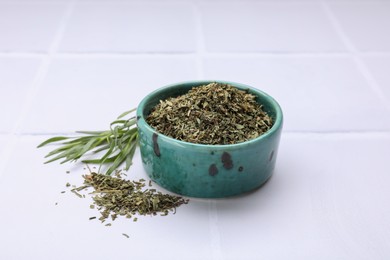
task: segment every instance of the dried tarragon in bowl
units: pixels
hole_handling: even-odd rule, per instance
[[[153,127],[157,131],[172,138],[188,142],[201,144],[220,145],[234,144],[244,142],[257,137],[268,131],[273,126],[273,120],[263,109],[262,105],[256,102],[256,96],[243,90],[241,90],[227,84],[217,83],[212,83],[192,88],[189,92],[183,95],[162,100],[153,109],[146,119],[147,123]]]

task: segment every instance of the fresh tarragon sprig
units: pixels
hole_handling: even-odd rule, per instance
[[[105,164],[109,165],[106,174],[109,175],[115,171],[119,166],[125,163],[125,170],[129,169],[131,165],[138,141],[138,130],[136,124],[136,116],[124,120],[123,118],[136,110],[134,109],[123,113],[114,121],[110,125],[110,130],[104,131],[77,131],[76,133],[82,134],[84,136],[71,137],[63,136],[59,136],[48,139],[39,145],[38,148],[54,143],[61,145],[60,147],[48,153],[44,158],[51,158],[44,163],[49,163],[58,160],[62,160],[61,164],[68,162],[73,162],[88,154],[89,155],[93,155],[105,151],[104,155],[99,158],[88,159],[82,160],[83,163],[96,164],[100,164],[99,171],[101,166]]]

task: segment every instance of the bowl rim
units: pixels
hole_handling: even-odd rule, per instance
[[[161,137],[175,143],[187,146],[202,148],[225,149],[228,147],[235,148],[242,146],[246,146],[256,142],[258,142],[274,134],[282,128],[283,124],[283,113],[281,108],[278,102],[271,96],[263,91],[248,85],[240,83],[230,81],[220,80],[191,80],[189,81],[184,81],[171,84],[161,87],[153,91],[143,98],[137,107],[136,113],[137,121],[137,125],[139,128],[139,123],[141,123],[150,131],[159,135],[159,139]],[[181,85],[186,85],[190,84],[197,85],[203,85],[208,84],[213,82],[225,84],[228,84],[241,90],[248,89],[255,94],[262,97],[267,99],[276,112],[276,119],[272,127],[268,131],[261,135],[255,138],[242,142],[234,144],[218,144],[214,145],[210,144],[201,144],[188,142],[179,140],[168,136],[161,133],[157,131],[147,123],[144,117],[143,112],[145,106],[151,98],[169,89],[177,88]]]

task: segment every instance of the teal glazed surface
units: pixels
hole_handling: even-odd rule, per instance
[[[140,138],[140,148],[143,166],[151,179],[168,190],[185,196],[207,198],[219,198],[237,195],[248,192],[260,186],[269,179],[274,170],[282,128],[283,118],[281,109],[277,102],[270,96],[258,90],[243,84],[223,81],[190,81],[171,85],[158,89],[147,96],[142,100],[137,109],[137,122]],[[158,133],[146,123],[145,119],[155,105],[161,100],[186,93],[193,87],[210,83],[211,82],[226,83],[249,92],[257,96],[257,100],[275,121],[273,127],[263,135],[246,142],[230,145],[208,145],[196,144],[180,141]]]

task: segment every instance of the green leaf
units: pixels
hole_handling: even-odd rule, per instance
[[[84,163],[91,164],[100,164],[111,163],[115,161],[116,157],[115,155],[114,157],[106,158],[105,160],[99,159],[93,159],[85,160],[81,161]]]
[[[135,107],[134,109],[132,109],[128,111],[126,111],[119,115],[117,119],[123,118],[125,116],[137,110],[136,109]]]
[[[138,141],[138,131],[135,117],[131,117],[127,120],[123,119],[119,119],[136,110],[134,109],[121,114],[119,118],[110,124],[110,130],[104,131],[81,131],[75,132],[84,136],[68,137],[59,136],[51,138],[40,144],[38,147],[41,147],[47,144],[62,141],[59,148],[53,150],[46,155],[45,158],[50,158],[44,163],[49,163],[58,160],[62,160],[60,163],[72,162],[84,157],[88,154],[94,154],[95,156],[90,159],[85,159],[81,162],[104,165],[102,164],[110,164],[106,174],[110,174],[125,162],[125,169],[128,170],[132,163],[132,159],[134,155]],[[101,157],[97,157],[97,153],[106,151]]]
[[[123,124],[127,122],[127,120],[117,120],[113,121],[110,125]]]
[[[99,135],[103,133],[105,133],[105,131],[76,131],[76,133],[86,134],[91,135]]]
[[[56,142],[64,140],[69,139],[69,137],[59,136],[57,137],[50,138],[38,145],[37,148],[43,147],[44,146],[50,143]]]
[[[68,145],[64,145],[59,148],[56,149],[48,153],[48,154],[44,157],[47,158],[56,154],[66,151],[68,151],[74,147],[75,147],[74,145],[70,144]]]
[[[104,144],[102,143],[99,148],[94,150],[93,153],[98,153],[105,150],[109,149],[110,145],[108,144]],[[105,141],[104,143],[106,143]]]
[[[114,161],[107,171],[106,174],[109,175],[117,169],[124,161],[126,156],[124,154],[120,154]]]
[[[126,157],[126,165],[125,170],[128,170],[132,164],[132,160],[134,156],[135,151],[137,146],[137,144],[138,143],[134,142],[129,152]]]
[[[101,164],[103,164],[107,162],[107,163],[112,162],[108,160],[111,159],[108,157],[112,154],[116,147],[114,142],[111,142],[109,149],[103,156],[100,160],[101,160]]]

